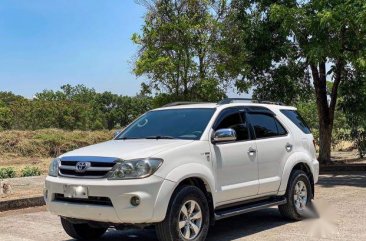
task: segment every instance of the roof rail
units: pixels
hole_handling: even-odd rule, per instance
[[[279,105],[286,105],[282,102],[278,102],[268,101],[262,100],[264,101],[259,101],[258,103],[268,104]]]
[[[219,105],[227,104],[232,103],[235,101],[244,101],[249,102],[253,102],[257,101],[250,98],[226,98],[222,100],[217,103]]]
[[[277,105],[284,105],[284,103],[280,102],[276,102],[263,100],[259,100],[248,98],[227,98],[222,100],[217,103],[219,105],[228,104],[232,103],[236,101],[242,101],[254,103],[270,104]]]
[[[199,104],[203,102],[195,102],[185,101],[181,101],[179,102],[174,102],[163,105],[162,107],[166,107],[177,106],[182,105],[195,104]]]

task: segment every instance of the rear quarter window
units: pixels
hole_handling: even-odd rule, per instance
[[[295,110],[286,110],[282,109],[284,110],[279,110],[289,119],[301,130],[306,134],[310,134],[311,132],[310,128],[308,126],[305,122],[304,120],[299,113]]]

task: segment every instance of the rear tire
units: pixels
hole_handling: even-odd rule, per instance
[[[99,238],[106,232],[107,228],[98,228],[92,227],[88,224],[86,223],[78,224],[72,223],[66,219],[62,217],[61,218],[61,223],[66,233],[71,237],[77,240],[95,240]]]
[[[296,170],[291,173],[286,192],[285,196],[287,200],[287,203],[279,206],[279,210],[282,216],[286,218],[286,219],[298,221],[305,219],[309,216],[309,211],[311,208],[311,204],[312,194],[311,185],[308,177],[306,173],[301,170]]]
[[[194,186],[183,186],[174,193],[171,199],[165,219],[155,227],[157,236],[160,241],[204,241],[207,235],[209,227],[210,219],[209,215],[210,215],[208,202],[204,193],[198,188]]]

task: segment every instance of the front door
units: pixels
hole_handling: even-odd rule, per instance
[[[255,140],[251,140],[249,129],[245,119],[245,115],[241,114],[239,109],[235,108],[230,108],[222,111],[222,112],[217,119],[212,131],[224,128],[231,128],[235,130],[237,135],[237,140],[230,142],[212,144],[211,147],[213,160],[216,166],[217,199],[219,203],[224,203],[228,201],[239,200],[257,195],[259,187],[256,148]]]

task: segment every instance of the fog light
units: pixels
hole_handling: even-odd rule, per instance
[[[131,203],[131,205],[135,206],[135,207],[139,205],[140,205],[141,201],[139,197],[137,196],[133,196],[135,197],[132,197],[130,201]]]

